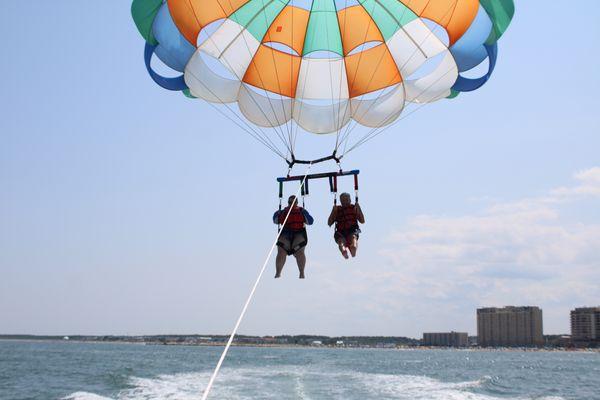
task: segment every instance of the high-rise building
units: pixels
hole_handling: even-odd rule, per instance
[[[453,332],[435,333],[423,333],[423,339],[422,341],[423,345],[432,346],[457,347],[467,347],[469,343],[468,342],[468,334],[461,332]]]
[[[591,341],[600,340],[600,307],[583,307],[570,311],[571,327],[571,338],[575,341]]]
[[[539,307],[531,306],[517,307],[511,306],[500,308],[483,308],[477,309],[477,322],[478,344],[485,347],[490,346],[540,346],[544,344],[543,333],[542,311]]]

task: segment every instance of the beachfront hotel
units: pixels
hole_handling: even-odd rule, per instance
[[[576,308],[570,312],[571,330],[571,339],[574,341],[596,341],[600,340],[600,307],[583,307],[581,308]]]
[[[432,346],[455,347],[467,347],[469,344],[468,337],[468,333],[464,332],[457,332],[451,331],[453,332],[429,333],[423,333],[422,344],[426,346]]]
[[[544,344],[543,333],[542,310],[538,307],[532,306],[524,306],[520,307],[510,306],[500,308],[483,308],[477,309],[477,322],[478,344],[483,347],[502,346],[541,346]]]

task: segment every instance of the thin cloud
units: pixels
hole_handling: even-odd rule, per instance
[[[574,197],[581,197],[585,196],[594,197],[600,197],[600,167],[595,167],[581,171],[575,174],[574,178],[578,181],[578,185],[571,187],[563,187],[555,189],[550,193],[554,198],[558,198],[564,200],[568,200]]]
[[[387,245],[380,253],[390,261],[384,274],[380,274],[372,283],[382,293],[402,293],[394,298],[424,311],[441,301],[450,302],[463,311],[484,305],[531,304],[568,308],[598,302],[600,275],[600,224],[590,222],[584,217],[575,218],[569,211],[584,201],[594,201],[600,197],[600,166],[575,173],[572,185],[553,189],[543,196],[502,203],[497,202],[472,215],[451,216],[421,215],[413,218],[404,226],[390,234]]]

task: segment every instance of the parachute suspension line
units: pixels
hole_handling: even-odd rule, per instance
[[[296,84],[293,90],[294,96],[291,100],[291,105],[290,109],[291,117],[289,121],[290,138],[291,142],[291,147],[295,152],[297,135],[294,135],[294,108],[296,103],[297,87],[297,78],[296,80]],[[291,24],[291,43],[294,43],[294,34],[295,34],[293,13],[292,11]],[[290,82],[294,82],[294,69],[290,66]],[[300,64],[302,59],[302,54],[301,53],[297,55],[299,55],[300,59]],[[296,0],[292,0],[292,4],[295,1]],[[295,4],[291,5],[294,6]]]
[[[423,103],[418,106],[414,108],[409,112],[405,114],[400,118],[392,124],[389,125],[382,128],[377,128],[373,130],[360,140],[351,147],[345,154],[346,154],[359,147],[383,133],[397,124],[415,113],[420,110],[431,103]],[[440,79],[452,71],[450,70],[440,78]],[[436,81],[434,84],[438,82]]]
[[[336,129],[336,143],[339,136],[339,132],[341,128],[339,127],[340,121],[341,96],[341,92],[342,84],[343,79],[339,79],[340,82],[337,100],[337,114],[336,111],[335,100],[334,93],[332,67],[331,62],[329,62],[328,65],[330,87],[331,107],[332,114],[334,119],[333,123]],[[329,24],[324,24],[327,43],[331,43],[330,41],[329,28]],[[338,32],[340,32],[339,22],[336,17],[336,23],[338,28]],[[337,15],[337,8],[335,2],[332,3]],[[342,63],[340,68],[344,68],[345,63]],[[337,149],[334,148],[334,156]],[[342,60],[344,51],[342,49]]]
[[[279,127],[272,127],[276,134],[279,139],[287,149],[289,153],[292,152],[285,140],[282,129]],[[259,110],[265,119],[265,120],[269,120],[269,119],[262,108],[257,102],[253,96],[249,96],[254,104]],[[246,46],[248,53],[250,53],[250,48],[245,36],[241,33],[242,37]],[[223,7],[220,2],[216,2],[221,10],[225,15],[229,14]],[[271,100],[268,96],[265,96],[269,102],[271,108],[274,114],[276,114],[272,105]],[[211,34],[207,39],[212,41],[213,45],[218,48]],[[228,67],[232,72],[234,70],[231,65],[227,60],[224,60]],[[235,9],[232,4],[230,0],[229,1],[229,5],[231,9]],[[263,11],[266,7],[263,0],[263,7],[261,11]],[[269,135],[263,132],[263,135],[268,138]],[[198,17],[195,14],[196,19],[199,25]],[[262,78],[260,78],[260,73],[258,74],[262,84]],[[283,155],[282,158],[287,159]],[[270,139],[268,140],[272,143]],[[266,95],[266,89],[265,92]]]
[[[374,128],[348,150],[343,154],[346,154],[378,136],[401,121],[407,118],[429,104],[427,101],[414,108],[409,112],[405,114],[400,118],[392,124],[384,127]],[[419,96],[424,93],[432,86],[436,84],[440,80],[442,79],[453,70],[451,69],[444,74],[421,92]]]
[[[342,35],[346,34],[347,25],[346,24],[347,16],[348,0],[344,0],[344,10],[346,10],[344,13],[343,25],[344,27],[344,32],[340,31]],[[340,134],[343,128],[341,126],[336,133],[336,141],[335,145],[334,152],[337,153],[339,147],[340,141]],[[341,96],[341,92],[343,85],[342,79],[340,79],[339,91],[338,96],[338,100]],[[338,114],[340,113],[341,102],[338,101]],[[350,107],[350,113],[352,113],[350,100],[348,100],[348,107]],[[365,38],[363,41],[366,40],[366,33]],[[339,20],[338,25],[339,27]],[[358,66],[357,69],[358,71]]]
[[[291,83],[293,80],[293,72],[294,68],[290,66],[289,71],[290,92],[289,97],[290,99],[289,118],[286,122],[286,128],[288,132],[290,145],[293,153],[295,150],[295,141],[293,135],[293,118],[294,120],[293,111],[293,107],[295,100],[295,95],[294,91],[295,89]],[[291,40],[292,44],[294,39],[293,18],[291,18],[292,33]]]
[[[279,231],[270,249],[257,278],[243,307],[239,317],[216,366],[214,371],[202,396],[201,400],[207,400],[215,380],[236,334],[259,284],[274,250],[281,235],[281,231]],[[296,191],[296,196],[292,205],[296,204],[298,195],[304,186],[311,168],[313,164],[310,164],[307,169],[302,181],[300,188]],[[292,211],[292,207],[290,207],[283,222],[283,226],[287,221]]]
[[[289,145],[285,140],[285,135],[281,127],[282,123],[278,120],[277,114],[273,105],[271,97],[267,94],[267,90],[263,89],[266,97],[277,123],[277,126],[271,126],[274,130],[279,138],[291,154],[293,152]],[[262,0],[262,8],[252,19],[250,23],[256,19],[258,15],[262,13],[265,17],[265,21],[268,26],[268,22],[266,19],[266,12],[264,12],[268,4],[265,4],[265,0]],[[261,111],[265,120],[269,121],[269,119],[252,95],[250,95],[257,108]],[[245,36],[242,31],[238,36],[241,35],[247,50],[250,55],[251,53],[250,47]],[[257,70],[259,78],[263,87],[265,87],[259,68],[254,68]],[[229,15],[218,1],[217,3],[225,15]],[[233,10],[235,9],[230,0],[228,0],[230,8]],[[280,94],[281,100],[281,105],[283,110],[283,99]],[[247,30],[245,26],[243,30]],[[229,65],[230,69],[231,65]]]
[[[291,64],[289,69],[290,95],[290,118],[286,122],[286,128],[288,132],[291,150],[294,152],[295,148],[292,131],[293,127],[292,123],[293,119],[293,105],[295,101],[295,97],[294,88],[292,87],[293,77],[293,72],[294,68]],[[290,43],[294,44],[294,23],[293,12],[292,10],[291,25],[291,39]],[[272,52],[273,60],[274,58],[274,52]],[[286,6],[291,6],[289,2]],[[293,0],[292,0],[291,4],[293,7]],[[278,86],[279,84],[279,77],[278,79]],[[280,11],[283,12],[283,9]],[[294,97],[291,95],[294,94]]]
[[[298,115],[298,120],[299,122],[301,118],[304,101],[301,101],[300,104]],[[294,146],[298,135],[299,125],[299,123],[296,123],[295,135],[294,140]],[[305,92],[306,86],[308,80],[304,79],[302,90],[302,94],[306,93]],[[311,42],[309,48],[313,48],[313,46],[315,39],[316,35],[312,35]],[[294,114],[294,109],[296,105],[296,101],[294,101],[292,107],[292,114]],[[314,5],[314,0],[311,4],[310,14],[312,12]],[[302,58],[301,56],[300,65],[300,70],[302,67]],[[308,69],[306,75],[308,76],[309,74]],[[305,46],[306,48],[306,42],[305,44],[304,48]],[[310,69],[310,65],[309,63],[309,67]],[[296,94],[298,93],[296,90]],[[293,21],[293,16],[292,19]]]
[[[211,102],[207,101],[210,105],[222,115],[240,128],[281,158],[286,159],[282,152],[258,126],[257,127],[262,134],[262,136],[246,121],[240,117],[237,113],[235,113],[227,103],[223,102],[221,98],[208,87],[190,70],[186,71],[191,75],[195,77],[198,82],[213,96],[223,105],[228,109],[230,113],[236,117],[244,126],[241,125],[225,113]]]
[[[209,88],[201,82],[198,78],[193,72],[189,71],[205,89],[209,91],[214,97],[218,99],[220,103],[226,107],[230,112],[233,115],[239,120],[243,122],[248,128],[242,126],[225,113],[217,106],[208,100],[207,103],[221,114],[248,133],[254,138],[272,151],[280,157],[285,158],[281,151],[270,139],[261,129],[262,136],[250,125],[235,112],[228,104],[224,102]]]
[[[206,101],[221,114],[243,130],[274,153],[285,160],[286,158],[277,146],[273,143],[265,132],[260,127],[256,127],[262,132],[262,136],[246,121],[231,109],[228,104],[222,101],[222,99],[206,86],[202,82],[191,70],[186,71],[194,76],[198,82],[214,96],[221,104],[226,106],[230,113],[243,123],[246,127],[242,126],[209,101]],[[211,36],[209,36],[210,39],[215,43]],[[198,17],[194,14],[197,21],[198,21]],[[174,54],[170,53],[168,54],[172,55]]]
[[[353,88],[357,78],[363,56],[364,50],[359,52],[359,56],[357,64],[352,81],[348,89]],[[373,21],[373,17],[369,17],[367,27],[365,31],[362,43],[365,44]],[[382,55],[374,70],[370,80],[366,87],[368,88],[382,60],[386,53],[382,53]],[[339,130],[344,129],[344,134],[342,134],[342,139],[346,134],[350,126],[351,126],[353,119],[346,125],[346,127]],[[336,153],[342,143],[336,137],[336,139],[336,148],[335,146]],[[347,11],[344,14],[344,30],[348,29],[347,28],[346,21]],[[370,15],[365,7],[362,3],[358,3],[368,15]],[[376,29],[381,33],[376,25]],[[346,1],[346,8],[347,6],[347,0]],[[340,133],[338,132],[338,138]],[[357,124],[355,121],[355,125]]]
[[[214,93],[210,88],[203,84],[201,80],[190,70],[189,73],[196,78],[196,80],[218,100],[223,105],[230,111],[230,113],[247,126],[249,129],[245,128],[236,122],[211,102],[207,101],[214,109],[248,133],[258,141],[277,155],[285,160],[286,159],[279,148],[274,144],[265,132],[264,132],[258,127],[262,134],[262,136],[250,125],[243,119],[226,103],[221,100],[219,96]]]
[[[351,147],[347,152],[346,149],[350,135],[358,125],[356,122],[351,128],[349,123],[347,127],[343,141],[347,141],[344,145],[344,149],[341,156],[346,155],[349,151],[354,149],[369,140],[371,135],[373,137],[378,136],[377,130],[386,130],[395,124],[384,127],[393,116],[393,114],[384,120],[383,124],[379,127],[373,128],[353,145]],[[406,65],[414,56],[419,50],[422,54],[421,46],[441,27],[437,26],[432,29],[428,33],[419,44],[415,43],[416,48],[411,55],[399,69],[399,70],[403,69]],[[447,15],[451,17],[454,13],[458,4],[458,0],[456,0],[446,11],[442,19],[446,19]],[[452,71],[452,68],[419,93],[418,98],[439,81]],[[429,103],[425,102],[395,122],[400,121],[422,108]],[[362,115],[366,115],[379,99],[383,93],[382,90],[375,99]],[[382,59],[380,59],[375,69],[377,69]],[[406,12],[407,8],[405,8],[403,14]],[[405,30],[402,26],[401,29]]]
[[[271,54],[276,76],[279,93],[278,92],[281,102],[281,108],[283,117],[285,118],[285,109],[281,86],[281,82],[279,76],[277,65],[275,58],[275,53],[271,48]],[[281,125],[285,125],[286,130],[290,149],[290,156],[293,152],[294,148],[292,145],[292,140],[289,126],[288,121],[284,121]],[[264,12],[265,24],[269,25],[268,24],[267,16]],[[285,8],[282,8],[279,13],[278,16],[282,13]],[[290,67],[290,72],[291,74],[294,68]],[[259,73],[259,77],[261,76],[258,68],[256,68]],[[260,79],[262,83],[262,78],[260,78]],[[277,120],[278,124],[279,122],[278,118]],[[278,117],[275,115],[276,119]],[[292,33],[293,35],[293,28]]]
[[[344,148],[342,155],[342,157],[346,150],[347,141],[352,132],[358,124],[354,119],[345,127],[340,143],[336,145],[336,151],[338,150],[340,145],[344,142]],[[386,53],[382,53],[373,73],[366,87],[368,88],[374,77],[376,72],[380,65]],[[363,40],[363,44],[366,42],[371,25],[374,19],[370,16]],[[360,117],[362,118],[369,111],[383,93],[382,90],[377,97]],[[359,70],[362,59],[363,51],[361,51],[359,55],[359,59],[357,64],[356,71]],[[397,23],[403,19],[405,14],[408,9],[408,4],[404,9],[402,14],[399,19],[396,19]],[[353,87],[358,74],[359,73],[355,73],[351,86]],[[371,15],[362,3],[360,3],[361,6],[366,13]],[[376,24],[375,27],[379,32],[383,37],[383,35]]]
[[[374,128],[358,141],[347,151],[343,154],[346,154],[369,141],[373,139],[397,124],[423,108],[432,103],[424,102],[415,107],[409,112],[402,115],[403,116],[393,123],[384,127]],[[453,68],[450,69],[422,91],[420,92],[418,97],[427,91],[430,87],[434,85],[442,79],[449,73],[451,72]]]
[[[440,28],[437,26],[432,30],[430,30],[428,34],[424,37],[420,43],[413,42],[415,45],[415,49],[409,58],[405,62],[403,65],[398,68],[398,70],[402,70],[414,56],[416,53],[421,52],[425,56],[421,48],[424,43],[433,35],[435,30],[436,31]],[[342,154],[342,156],[346,154],[346,150],[349,140],[350,135],[356,128],[359,124],[354,121],[354,125],[348,124],[346,131],[342,140],[344,142],[344,148]],[[442,19],[446,19],[447,16],[453,14],[455,10],[459,0],[455,0],[454,4],[449,7],[446,11]],[[375,99],[363,113],[361,117],[367,114],[371,109],[377,102],[384,92],[382,90]],[[395,18],[396,21],[401,29],[404,30],[404,27],[400,26],[400,22],[403,18],[405,14],[409,7],[405,7],[403,12],[400,18]],[[378,68],[382,60],[382,57],[377,64],[375,69]],[[384,120],[384,126],[390,118],[389,117]],[[369,85],[370,83],[373,77],[370,78]],[[361,59],[359,55],[359,64]],[[365,138],[363,136],[359,141]],[[380,128],[372,128],[376,130]],[[425,92],[423,91],[421,94]]]
[[[285,119],[285,112],[284,101],[281,88],[281,83],[279,77],[279,73],[277,68],[277,64],[275,58],[275,54],[273,50],[271,50],[272,61],[274,66],[278,87],[280,93],[278,93],[280,98],[282,114]],[[293,153],[293,147],[291,147],[291,136],[289,131],[289,127],[286,120],[284,124],[278,120],[276,113],[275,116],[278,124],[285,125],[288,138],[288,142],[290,147],[290,153]],[[270,25],[267,18],[267,13],[263,13],[266,25]],[[260,80],[263,85],[260,71],[257,67],[256,69],[258,72]],[[278,16],[282,13],[285,7],[279,11]],[[229,0],[230,4],[231,4],[231,0]],[[290,72],[292,69],[290,66]],[[263,0],[263,5],[265,1]],[[283,127],[282,132],[283,134]]]
[[[427,101],[421,104],[404,115],[392,124],[384,127],[393,116],[394,115],[389,116],[380,127],[373,128],[365,135],[361,138],[346,151],[346,145],[349,143],[345,143],[344,149],[342,156],[355,149],[365,143],[369,141],[398,123],[421,109],[431,103]],[[430,28],[430,31],[421,42],[416,47],[412,54],[402,66],[401,69],[408,63],[417,52],[417,50],[422,52],[421,47],[439,28],[437,25],[432,31]],[[415,98],[418,98],[452,71],[452,66],[451,68],[420,92]],[[457,8],[458,0],[456,0],[446,11],[443,17],[444,20],[448,15],[452,16]],[[369,111],[382,94],[381,92],[377,97],[375,102],[371,104],[365,113]],[[353,130],[357,127],[355,126],[350,130]],[[408,106],[415,104],[416,103],[412,103]]]
[[[248,130],[234,120],[223,112],[215,105],[207,101],[211,107],[217,111],[222,115],[240,128],[245,131],[253,138],[257,141],[262,144],[269,149],[276,155],[284,159],[286,159],[284,155],[277,149],[273,148],[271,145],[266,142],[261,138],[256,136]]]

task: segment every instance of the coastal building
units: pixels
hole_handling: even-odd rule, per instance
[[[431,333],[423,333],[422,344],[426,346],[433,346],[456,347],[467,347],[469,343],[468,338],[468,333],[464,332],[453,332]]]
[[[573,341],[593,341],[600,340],[600,307],[583,307],[581,308],[576,308],[570,312],[571,328],[571,337]]]
[[[514,305],[501,308],[483,308],[477,309],[477,323],[478,345],[483,347],[504,346],[542,346],[544,343],[543,332],[542,311],[539,307],[531,306],[515,307]]]

